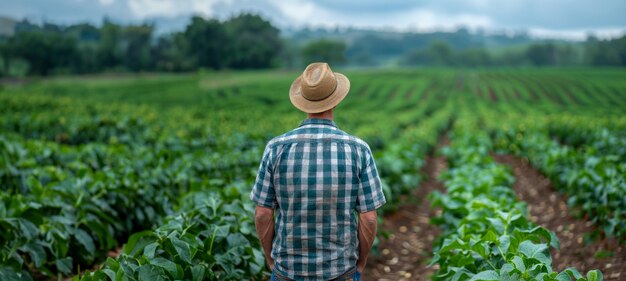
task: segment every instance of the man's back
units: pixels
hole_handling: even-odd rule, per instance
[[[276,231],[271,255],[275,262],[275,270],[280,274],[293,279],[329,280],[337,277],[354,268],[358,258],[358,241],[355,211],[362,212],[372,211],[385,203],[371,151],[365,142],[338,129],[332,121],[324,119],[307,119],[296,129],[273,139],[267,145],[256,182],[250,197],[259,205],[277,210]]]

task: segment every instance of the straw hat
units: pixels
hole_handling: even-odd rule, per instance
[[[341,73],[333,72],[327,63],[311,63],[304,71],[291,85],[289,93],[292,104],[297,108],[306,113],[319,113],[331,109],[341,102],[348,94],[350,87],[350,83],[347,77]]]

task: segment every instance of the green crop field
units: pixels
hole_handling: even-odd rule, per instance
[[[299,72],[217,72],[190,74],[150,74],[126,76],[61,77],[0,85],[0,280],[191,280],[265,280],[269,275],[254,228],[254,206],[248,197],[265,144],[273,137],[296,127],[306,117],[289,103],[288,88]],[[384,220],[410,205],[417,196],[438,211],[428,218],[440,230],[417,267],[425,267],[431,262],[431,275],[419,277],[444,280],[624,280],[626,274],[626,71],[614,69],[514,69],[480,70],[420,69],[345,72],[351,81],[351,92],[337,109],[335,120],[340,128],[367,141],[373,150],[388,202],[382,210]],[[521,159],[551,182],[548,197],[561,196],[567,203],[562,211],[574,219],[553,228],[538,223],[532,212],[536,202],[525,202],[513,187],[519,179],[512,168],[495,160],[501,154]],[[439,155],[444,158],[448,168],[437,178],[445,188],[427,194],[418,192],[426,179],[427,158]],[[560,241],[577,238],[556,235],[563,229],[586,239],[575,247],[597,249],[591,256],[561,254]],[[396,230],[384,228],[375,247],[381,247]],[[578,223],[588,227],[579,234],[569,225]],[[372,268],[384,258],[372,258]]]

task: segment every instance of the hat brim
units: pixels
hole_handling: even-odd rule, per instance
[[[346,97],[349,92],[350,86],[350,82],[346,76],[340,73],[334,72],[337,82],[337,86],[334,92],[324,99],[323,100],[315,101],[308,100],[302,96],[301,82],[302,76],[299,76],[292,84],[289,91],[290,99],[293,105],[300,110],[306,113],[318,113],[326,111],[336,106]]]

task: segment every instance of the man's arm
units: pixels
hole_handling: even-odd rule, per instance
[[[375,210],[367,212],[359,213],[358,233],[359,245],[359,259],[357,262],[357,271],[362,272],[366,264],[369,253],[376,235],[377,227],[377,214]]]
[[[271,256],[273,237],[274,239],[274,228],[275,224],[274,217],[274,211],[273,209],[261,206],[257,206],[255,210],[255,220],[256,230],[262,246],[269,267],[272,271],[274,267],[274,261]]]

